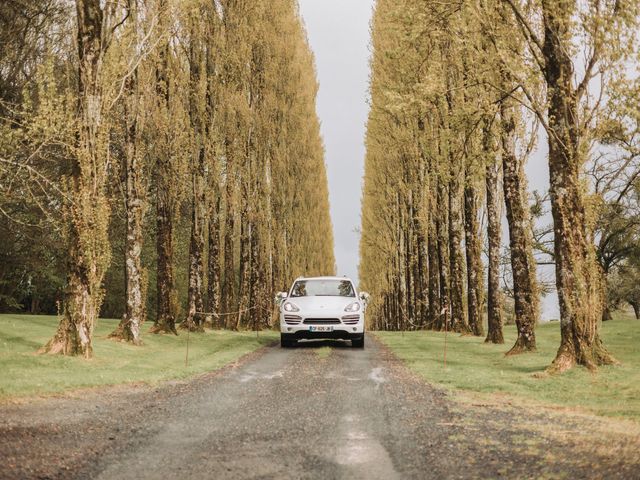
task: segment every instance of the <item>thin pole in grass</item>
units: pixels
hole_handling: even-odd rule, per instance
[[[185,367],[188,367],[189,349],[190,330],[190,328],[187,328],[187,335],[186,350],[185,363]]]
[[[448,321],[448,318],[446,314],[446,306],[442,308],[441,314],[445,315],[444,322],[445,327],[444,346],[443,358],[444,364],[444,369],[446,370],[447,345]]]
[[[254,327],[256,335],[256,339],[260,338],[259,337],[258,328],[258,318],[257,320],[258,314],[254,315]]]

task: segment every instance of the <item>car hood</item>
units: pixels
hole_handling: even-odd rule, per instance
[[[312,312],[318,314],[329,314],[338,315],[343,313],[346,306],[358,300],[356,297],[324,296],[311,296],[307,297],[292,297],[287,300],[299,307],[301,312]]]

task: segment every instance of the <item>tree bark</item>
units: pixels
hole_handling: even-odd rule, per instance
[[[631,305],[634,311],[635,317],[638,320],[640,320],[640,303],[636,302],[630,302]]]
[[[173,263],[174,257],[173,234],[173,226],[176,197],[176,189],[172,166],[173,158],[170,150],[172,141],[172,132],[163,130],[155,133],[158,137],[156,142],[165,147],[156,152],[155,180],[156,190],[156,249],[157,261],[156,284],[156,317],[150,333],[171,333],[177,335],[176,324],[176,311],[177,299]],[[156,83],[157,115],[162,117],[160,123],[164,126],[171,123],[170,84],[168,66],[170,53],[168,41],[159,50],[159,56],[156,67]],[[160,25],[167,25],[169,13],[165,1],[160,1],[158,11]]]
[[[221,211],[220,170],[218,155],[216,151],[217,143],[213,141],[217,126],[217,113],[218,87],[220,80],[217,71],[218,52],[217,35],[220,20],[215,9],[208,8],[205,27],[206,37],[205,45],[206,51],[206,112],[204,129],[205,133],[205,160],[208,170],[208,209],[207,213],[208,221],[207,295],[205,325],[211,328],[223,328],[222,318],[220,315],[220,289],[221,285],[220,272],[220,219]]]
[[[188,288],[188,310],[186,319],[180,325],[180,329],[188,329],[193,332],[200,332],[204,331],[203,298],[202,294],[204,265],[203,261],[204,243],[205,204],[206,200],[204,190],[204,161],[202,152],[197,152],[200,158],[195,171],[192,175],[192,216],[190,242],[189,257]]]
[[[124,115],[125,127],[123,172],[125,188],[125,202],[126,228],[125,251],[125,312],[121,321],[115,330],[108,337],[130,342],[136,345],[141,345],[141,327],[146,319],[146,277],[142,264],[141,257],[143,245],[143,226],[146,202],[146,188],[144,178],[143,156],[139,148],[139,135],[140,97],[138,89],[138,73],[137,67],[125,81]],[[137,13],[133,5],[130,10],[130,19],[136,29]]]
[[[126,124],[124,166],[126,231],[125,250],[125,298],[126,304],[124,316],[115,331],[111,333],[109,337],[141,345],[141,326],[146,319],[146,276],[143,269],[141,259],[143,243],[143,225],[145,205],[145,188],[143,178],[144,174],[141,156],[138,147],[138,113],[137,72],[134,72],[127,81],[127,89],[128,93],[125,103],[125,118]]]
[[[175,324],[176,318],[176,297],[175,278],[173,264],[174,251],[173,242],[173,219],[174,215],[173,200],[169,198],[170,194],[167,190],[173,187],[169,186],[170,181],[166,163],[162,162],[157,168],[156,179],[158,191],[156,221],[157,237],[156,241],[157,261],[157,278],[156,282],[157,294],[157,308],[156,319],[150,333],[172,333],[178,335]]]
[[[249,317],[249,313],[247,310],[250,306],[250,287],[249,283],[250,279],[252,262],[251,253],[251,244],[253,233],[253,225],[246,218],[246,209],[243,207],[243,216],[244,220],[241,226],[240,251],[240,273],[238,312],[236,316],[236,322],[234,328],[239,331],[243,326],[243,321]]]
[[[561,343],[555,359],[548,369],[549,373],[560,373],[578,364],[593,370],[598,366],[616,362],[603,345],[598,331],[602,304],[599,271],[593,246],[589,239],[585,205],[580,177],[584,151],[578,129],[578,98],[573,83],[573,66],[570,54],[571,37],[570,26],[576,7],[576,0],[568,0],[560,4],[548,1],[541,3],[543,7],[545,76],[547,86],[550,193],[554,226],[554,248],[556,264],[556,285],[559,299],[561,322]]]
[[[219,193],[215,193],[215,200],[211,202],[211,207],[209,213],[209,235],[208,242],[209,248],[208,265],[207,312],[217,315],[220,311],[220,205],[221,201]],[[218,316],[210,320],[212,327],[223,328],[224,324],[222,320],[223,317]]]
[[[440,272],[439,263],[437,231],[435,213],[429,221],[429,234],[427,239],[428,245],[428,280],[429,310],[427,328],[432,329],[437,328],[438,320],[441,308],[440,299],[439,270]]]
[[[64,315],[53,338],[40,350],[45,353],[71,355],[82,355],[86,358],[93,356],[92,335],[103,298],[102,281],[109,263],[110,251],[108,236],[109,208],[104,189],[107,176],[106,142],[102,135],[102,113],[103,103],[101,83],[101,68],[108,43],[103,33],[103,11],[98,0],[76,0],[77,22],[77,41],[79,58],[78,75],[78,117],[77,137],[70,181],[71,200],[66,208],[69,232],[69,245],[67,287],[65,292]]]
[[[499,344],[504,344],[502,310],[502,301],[500,289],[500,263],[501,229],[499,201],[498,180],[500,165],[499,160],[495,156],[495,149],[491,147],[490,132],[485,132],[484,152],[488,153],[486,172],[486,194],[487,216],[488,258],[488,291],[487,306],[488,330],[485,342]]]
[[[224,312],[229,313],[236,309],[236,293],[237,285],[235,265],[235,251],[234,247],[235,231],[235,197],[234,192],[235,188],[234,175],[234,170],[231,157],[227,154],[227,166],[225,191],[226,193],[225,228],[224,243],[224,280],[222,294],[222,303]],[[226,316],[226,328],[233,328],[232,316]]]
[[[451,313],[452,331],[464,334],[471,334],[464,307],[464,259],[462,251],[462,240],[464,224],[461,205],[463,198],[463,192],[462,183],[458,177],[462,172],[452,172],[452,178],[449,185],[449,242],[451,294]]]
[[[467,174],[464,196],[465,220],[465,240],[467,267],[467,298],[468,320],[469,326],[473,335],[478,336],[484,335],[482,320],[483,290],[483,269],[481,257],[481,251],[482,249],[479,232],[478,218],[477,191],[474,180]]]
[[[439,208],[438,210],[436,223],[438,246],[439,281],[440,289],[440,310],[438,314],[436,326],[437,330],[450,329],[450,321],[449,278],[450,280],[449,269],[450,264],[449,257],[449,242],[447,225],[448,219],[448,205],[446,188],[441,182],[437,188],[437,195]]]
[[[202,290],[203,286],[204,265],[203,260],[206,210],[205,181],[205,153],[203,119],[205,107],[201,97],[201,70],[203,66],[204,52],[201,40],[200,18],[192,18],[192,31],[190,45],[190,101],[189,116],[195,144],[195,154],[192,160],[192,211],[189,255],[187,317],[180,325],[180,329],[187,329],[200,332],[204,331],[203,298]]]
[[[526,183],[523,163],[515,154],[516,130],[513,106],[503,104],[501,108],[501,141],[502,151],[504,192],[510,242],[510,248],[516,323],[518,334],[515,344],[507,354],[512,355],[536,350],[535,328],[538,315],[538,291],[536,277],[536,266],[533,258],[531,233],[529,213],[526,197]]]

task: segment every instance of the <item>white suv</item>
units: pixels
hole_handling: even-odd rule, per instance
[[[277,294],[276,301],[280,307],[280,317],[281,347],[287,347],[294,346],[299,339],[338,339],[351,340],[353,347],[364,348],[365,311],[369,296],[364,291],[358,295],[352,280],[344,277],[312,277],[310,278],[299,278],[295,280],[289,292],[281,292]]]

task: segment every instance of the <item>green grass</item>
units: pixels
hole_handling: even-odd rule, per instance
[[[260,332],[258,339],[254,332],[209,331],[203,334],[189,334],[189,366],[185,367],[185,359],[187,336],[185,332],[178,336],[143,334],[144,346],[138,347],[105,338],[117,324],[116,320],[99,320],[94,337],[94,358],[90,360],[58,355],[38,355],[34,353],[54,334],[58,321],[55,316],[0,315],[0,401],[29,395],[43,395],[89,387],[139,382],[152,383],[173,379],[183,379],[198,374],[215,370],[262,346],[273,342],[277,335],[271,331]]]
[[[533,374],[544,370],[552,361],[559,345],[560,337],[558,321],[541,325],[536,329],[538,353],[507,357],[503,355],[512,345],[516,338],[515,326],[505,327],[505,345],[484,344],[483,338],[465,337],[449,333],[447,337],[447,368],[443,367],[444,332],[375,332],[376,336],[387,345],[412,369],[431,383],[450,389],[493,394],[505,394],[511,397],[530,400],[539,403],[582,409],[601,415],[628,418],[640,421],[640,321],[618,314],[617,319],[603,323],[602,334],[606,346],[622,364],[621,366],[602,367],[594,374],[581,367],[573,369],[561,375],[544,378],[535,378]]]

